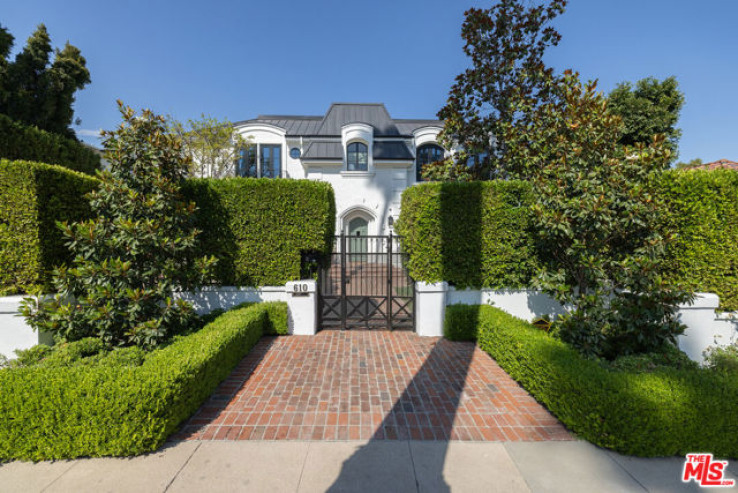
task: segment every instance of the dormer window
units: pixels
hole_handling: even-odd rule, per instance
[[[347,171],[368,171],[368,149],[367,145],[361,142],[354,142],[347,145]]]
[[[422,169],[425,165],[443,160],[445,152],[444,149],[437,145],[433,144],[428,144],[421,146],[417,149],[416,158],[416,181],[422,181]]]

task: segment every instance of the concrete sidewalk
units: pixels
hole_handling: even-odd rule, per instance
[[[189,441],[173,443],[155,453],[130,459],[112,458],[49,462],[35,464],[18,462],[0,465],[0,491],[5,492],[199,492],[320,492],[324,491],[393,492],[442,492],[446,491],[475,492],[661,492],[701,491],[694,483],[684,485],[680,480],[683,458],[644,459],[625,457],[596,447],[584,441],[551,442],[371,441],[367,442],[237,441]],[[738,475],[738,463],[731,463],[728,478],[735,479]]]

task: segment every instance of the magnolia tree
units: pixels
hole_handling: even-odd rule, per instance
[[[193,176],[212,178],[221,178],[234,175],[237,171],[236,164],[251,143],[233,130],[233,124],[226,119],[221,120],[202,114],[200,120],[189,120],[185,123],[180,122],[173,118],[168,118],[169,131],[178,136],[183,145],[182,149],[189,160],[189,173]]]
[[[537,233],[544,261],[539,283],[544,290],[572,308],[560,325],[560,336],[586,354],[611,358],[625,354],[657,350],[684,330],[675,317],[678,304],[689,299],[686,293],[666,284],[661,276],[665,248],[672,236],[666,229],[665,207],[656,188],[657,176],[669,166],[671,153],[663,135],[654,137],[650,145],[624,146],[619,144],[623,129],[621,119],[609,111],[607,98],[596,91],[596,83],[581,84],[577,74],[567,72],[552,89],[557,95],[551,101],[530,110],[532,119],[525,125],[506,124],[504,135],[510,165],[531,177],[537,202],[533,207]]]
[[[60,339],[68,341],[97,336],[110,345],[135,345],[150,348],[189,326],[195,316],[191,305],[173,298],[173,291],[195,287],[202,283],[215,261],[211,258],[196,258],[195,243],[198,232],[193,226],[194,204],[186,202],[180,193],[180,186],[187,171],[188,162],[183,156],[180,140],[167,132],[164,119],[146,110],[139,115],[118,101],[124,122],[116,131],[104,132],[105,157],[110,163],[110,170],[100,173],[100,187],[90,194],[90,204],[97,218],[74,224],[60,224],[74,257],[72,265],[55,270],[53,282],[57,293],[52,299],[29,298],[24,301],[23,313],[34,328],[52,333]]]
[[[558,44],[562,36],[551,26],[551,21],[564,11],[568,0],[549,0],[541,3],[522,0],[501,0],[489,9],[472,8],[466,12],[462,30],[465,54],[471,59],[471,67],[459,75],[451,89],[447,102],[437,115],[446,122],[440,138],[446,149],[458,148],[459,152],[453,159],[426,166],[425,178],[435,180],[465,180],[515,176],[520,173],[507,161],[508,145],[503,138],[503,129],[512,124],[525,124],[530,121],[531,109],[550,100],[553,71],[544,64],[543,57],[547,49]],[[516,104],[516,100],[524,100],[524,106]]]

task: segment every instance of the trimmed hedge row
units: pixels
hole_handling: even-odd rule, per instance
[[[403,236],[403,247],[410,257],[408,264],[411,276],[417,281],[436,282],[444,280],[460,288],[518,288],[528,286],[538,264],[528,207],[533,198],[528,184],[514,181],[513,182],[429,183],[407,188],[403,194],[401,215],[397,225],[398,232]],[[659,184],[669,212],[669,221],[678,238],[669,248],[665,262],[666,278],[696,292],[711,292],[720,295],[722,310],[738,310],[738,173],[732,170],[692,171],[675,170],[664,173]]]
[[[302,180],[227,178],[218,180],[204,179],[189,180],[185,188],[185,195],[198,205],[197,226],[202,230],[200,245],[202,255],[215,255],[218,259],[215,280],[217,284],[247,286],[281,285],[291,280],[299,279],[303,252],[315,251],[330,253],[335,224],[335,204],[333,190],[328,183]]]
[[[537,264],[532,238],[528,231],[530,221],[529,208],[533,198],[528,183],[517,181],[489,181],[457,183],[428,183],[409,188],[403,192],[400,218],[396,228],[402,239],[403,248],[409,255],[409,274],[416,280],[428,282],[446,281],[460,288],[470,287],[515,288],[528,286]]]
[[[220,316],[197,332],[178,338],[167,347],[149,353],[141,366],[132,366],[128,364],[60,367],[30,367],[0,371],[0,460],[39,460],[73,458],[83,456],[123,456],[140,454],[156,449],[199,407],[257,342],[268,327],[282,322],[269,320],[276,306],[257,305],[233,309]]]
[[[450,312],[466,311],[465,320],[476,320],[476,327],[448,329],[468,335],[478,334],[478,344],[509,374],[570,429],[580,436],[597,445],[630,455],[645,456],[672,456],[697,451],[709,452],[722,457],[738,458],[738,381],[727,373],[698,369],[661,368],[648,373],[608,369],[596,361],[585,359],[562,342],[533,327],[529,324],[493,307],[456,305],[448,308]],[[450,317],[459,320],[461,316],[457,314]]]
[[[48,285],[50,272],[54,267],[69,260],[70,254],[65,245],[63,235],[56,225],[56,221],[75,221],[88,218],[91,213],[89,205],[84,196],[96,186],[97,179],[62,167],[25,161],[11,161],[0,158],[0,291],[7,293]]]
[[[100,168],[101,160],[99,154],[77,141],[57,134],[47,132],[36,127],[24,125],[0,113],[0,157],[12,160],[24,160],[44,162],[55,164],[88,174],[94,174],[96,170]]]
[[[732,170],[682,170],[684,171],[665,173],[662,184],[673,229],[678,232],[676,240],[669,249],[667,262],[668,276],[671,280],[682,283],[686,288],[695,291],[719,294],[722,310],[738,310],[738,173]]]
[[[202,233],[199,238],[199,247],[201,255],[215,255],[219,260],[214,280],[217,284],[247,286],[279,285],[301,277],[302,253],[310,251],[330,252],[335,222],[335,205],[333,191],[329,184],[303,180],[279,180],[234,178],[221,180],[195,179],[185,183],[185,196],[197,203],[196,223]],[[29,290],[37,286],[49,287],[51,269],[68,261],[70,256],[63,235],[56,225],[57,221],[76,221],[90,218],[91,212],[85,195],[98,184],[98,179],[57,166],[23,161],[0,160],[0,295]]]

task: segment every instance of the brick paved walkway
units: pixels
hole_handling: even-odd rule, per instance
[[[323,331],[314,336],[265,337],[173,439],[234,440],[323,440],[396,439],[504,441],[567,440],[572,438],[561,424],[503,371],[492,359],[473,344],[419,337],[410,332],[358,331]]]

